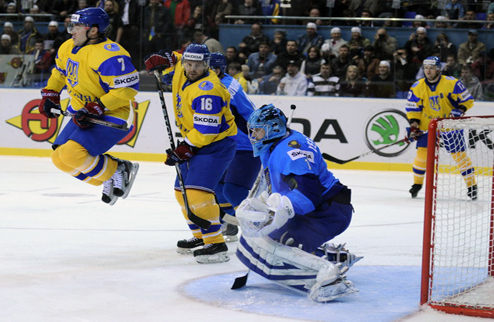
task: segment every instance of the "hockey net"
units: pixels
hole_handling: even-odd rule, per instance
[[[433,120],[429,128],[425,210],[421,302],[439,310],[450,313],[486,317],[494,317],[494,214],[493,210],[494,200],[493,196],[494,184],[493,174],[494,156],[494,117],[466,117],[462,118]]]

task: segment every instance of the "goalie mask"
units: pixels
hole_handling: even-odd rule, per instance
[[[271,104],[262,106],[260,109],[254,111],[249,118],[247,126],[248,125],[249,139],[253,147],[254,156],[257,157],[270,148],[274,142],[280,138],[284,137],[287,131],[287,119],[282,111]]]

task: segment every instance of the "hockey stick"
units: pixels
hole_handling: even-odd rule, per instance
[[[198,226],[203,229],[207,229],[211,226],[211,222],[199,217],[192,212],[189,205],[183,178],[182,173],[180,169],[180,165],[176,162],[175,167],[180,188],[183,198],[187,216],[192,222]],[[154,74],[158,88],[158,91],[161,102],[162,110],[170,144],[170,148],[174,151],[176,147],[174,141],[173,134],[166,106],[160,79],[160,73],[155,69]]]
[[[382,150],[387,148],[398,144],[405,143],[409,144],[413,141],[418,139],[418,137],[413,138],[409,138],[405,137],[407,138],[402,139],[390,144],[388,144],[377,149],[374,149],[360,155],[347,160],[342,160],[332,156],[326,153],[322,153],[323,158],[329,161],[333,162],[337,164],[345,164],[371,154]],[[424,132],[422,135],[426,134],[428,132]]]
[[[86,116],[85,118],[89,120],[90,123],[96,124],[124,131],[128,131],[130,128],[128,124],[117,124],[99,119]],[[69,112],[60,110],[58,109],[53,108],[49,111],[54,114],[58,114],[71,117],[75,115],[74,114]],[[132,109],[131,112],[132,114]]]
[[[250,273],[250,268],[245,275],[235,278],[234,282],[231,288],[233,290],[241,288],[245,286],[247,282],[249,273]],[[263,170],[261,169],[251,190],[247,198],[252,198],[253,196],[257,191],[261,182],[262,178]],[[287,121],[286,128],[287,126],[288,129],[291,124],[293,117],[294,112],[296,108],[296,105],[292,104],[290,107],[291,110],[290,115]]]

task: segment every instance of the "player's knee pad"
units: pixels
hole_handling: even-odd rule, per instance
[[[200,217],[206,219],[218,220],[219,216],[219,206],[216,202],[214,194],[206,191],[194,189],[187,189],[187,197],[189,204],[189,206],[194,213],[195,214]]]
[[[61,162],[62,162],[69,167],[76,169],[80,168],[86,161],[89,155],[88,151],[81,145],[74,141],[70,140],[64,144],[59,146],[54,152],[58,151],[58,156]]]
[[[51,153],[51,158],[53,163],[56,167],[64,172],[69,173],[73,172],[74,170],[75,169],[65,164],[62,160],[59,153],[60,150],[58,148]]]

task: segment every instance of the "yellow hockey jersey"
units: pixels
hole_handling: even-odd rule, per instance
[[[474,99],[461,81],[451,76],[440,76],[439,82],[432,84],[427,82],[425,78],[420,79],[411,86],[407,98],[406,111],[408,119],[416,119],[420,120],[420,130],[427,131],[429,124],[432,119],[449,117],[451,111],[461,105],[465,106],[467,110],[473,107]]]
[[[177,125],[183,137],[191,144],[199,148],[214,142],[219,141],[227,137],[235,136],[237,132],[237,128],[234,121],[234,117],[230,109],[230,95],[227,89],[221,82],[215,73],[209,70],[208,75],[194,82],[190,82],[185,76],[184,69],[181,63],[181,55],[175,52],[177,59],[177,63],[174,70],[172,89],[175,119]]]
[[[75,47],[72,38],[61,44],[56,59],[56,67],[52,70],[52,74],[47,84],[46,89],[54,90],[59,92],[66,86],[67,91],[71,98],[71,105],[73,110],[77,110],[83,107],[87,102],[96,102],[98,98],[106,108],[105,115],[126,119],[129,115],[130,105],[138,91],[139,81],[139,75],[132,63],[128,52],[118,44],[108,39],[99,43],[86,45],[81,47]]]

